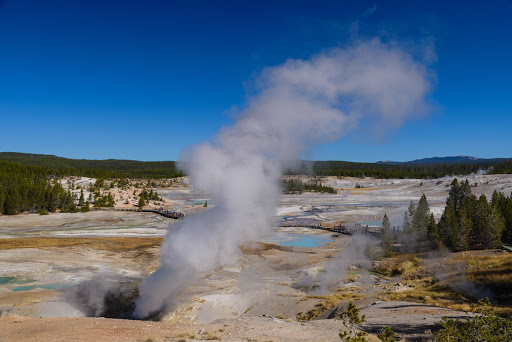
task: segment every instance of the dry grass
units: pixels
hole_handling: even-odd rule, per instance
[[[280,245],[268,243],[251,243],[245,245],[241,247],[240,248],[243,253],[247,255],[255,255],[262,256],[263,253],[268,251],[275,250],[289,252],[293,252],[293,248],[291,247],[280,246]]]
[[[201,339],[206,340],[222,340],[222,338],[220,336],[213,332],[209,331],[202,332]]]
[[[402,300],[413,301],[463,311],[471,311],[471,306],[480,298],[473,298],[470,294],[459,292],[449,287],[450,284],[461,282],[471,282],[475,286],[483,290],[482,294],[491,296],[495,306],[495,313],[504,316],[512,316],[512,254],[496,251],[466,251],[468,252],[455,253],[443,258],[439,258],[434,264],[429,266],[423,260],[423,256],[417,255],[404,255],[397,258],[387,259],[380,264],[377,270],[382,274],[394,275],[402,274],[402,282],[406,282],[411,285],[413,289],[401,292],[388,292],[380,298],[390,300]],[[441,284],[435,276],[439,270],[446,270],[445,279]]]
[[[91,237],[69,238],[41,237],[36,237],[32,238],[22,238],[0,239],[0,250],[23,248],[56,248],[80,246],[87,247],[98,250],[115,251],[131,251],[139,249],[144,249],[152,247],[159,247],[163,239],[160,237],[114,237],[110,238],[106,237],[89,238]]]
[[[195,339],[197,335],[195,331],[191,330],[187,330],[185,331],[181,331],[169,336],[166,337],[169,339],[177,339],[185,341],[189,339],[192,340],[194,340]]]
[[[405,254],[403,255],[398,255],[392,258],[387,258],[378,263],[375,264],[372,270],[382,275],[387,276],[395,276],[399,275],[406,276],[412,274],[418,270],[419,264],[418,256],[413,254]]]
[[[406,254],[383,260],[380,264],[376,266],[375,270],[382,274],[392,276],[400,275],[402,282],[412,287],[412,289],[400,292],[387,292],[379,297],[380,299],[418,302],[431,305],[448,308],[456,310],[467,311],[471,309],[470,304],[474,302],[475,300],[462,293],[458,293],[445,284],[449,283],[450,279],[445,279],[445,283],[440,283],[436,277],[434,276],[436,272],[432,268],[444,269],[453,268],[453,263],[449,259],[440,259],[435,262],[435,266],[429,266],[427,261],[428,256],[416,254]],[[452,273],[453,277],[458,273]],[[461,270],[458,271],[459,276]]]
[[[512,254],[506,253],[487,254],[482,255],[465,253],[461,253],[455,257],[454,260],[464,261],[467,266],[466,273],[469,279],[477,283],[488,284],[512,284]]]
[[[389,292],[380,298],[387,300],[406,301],[418,302],[440,307],[444,307],[456,310],[466,311],[470,311],[471,307],[470,305],[473,301],[465,295],[455,292],[448,287],[437,283],[436,279],[431,277],[424,277],[407,282],[412,285],[413,289],[401,292]]]
[[[338,290],[337,292],[324,295],[320,296],[308,295],[304,297],[301,301],[306,301],[310,299],[316,299],[320,300],[320,303],[316,304],[314,308],[309,311],[305,313],[299,312],[296,317],[299,320],[312,320],[316,318],[326,311],[334,307],[343,301],[349,301],[361,299],[363,296],[350,291],[346,291]]]
[[[480,252],[468,252],[460,253],[454,257],[454,260],[466,262],[467,267],[465,272],[467,279],[479,286],[484,287],[490,291],[492,295],[492,299],[496,306],[495,311],[497,314],[510,317],[512,316],[512,254],[500,251],[482,251]]]

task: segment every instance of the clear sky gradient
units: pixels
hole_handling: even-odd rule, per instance
[[[408,122],[379,141],[360,131],[333,143],[315,148],[306,158],[317,160],[347,160],[351,161],[406,160],[435,156],[468,155],[487,158],[512,156],[512,2],[507,0],[469,1],[259,1],[53,0],[0,0],[0,151],[53,154],[69,158],[159,160],[177,160],[185,147],[213,137],[220,128],[233,122],[232,108],[243,107],[247,97],[246,87],[251,78],[266,67],[280,64],[290,58],[306,58],[325,49],[348,44],[353,38],[378,37],[416,44],[427,42],[433,43],[437,60],[431,67],[438,77],[428,100],[434,109],[428,117]]]

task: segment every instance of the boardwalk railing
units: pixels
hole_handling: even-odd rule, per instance
[[[351,235],[354,234],[363,234],[380,235],[380,227],[361,225],[362,224],[357,224],[350,226],[345,226],[333,225],[333,227],[326,227],[319,224],[308,225],[298,224],[283,224],[279,227],[302,227],[323,230],[341,234]]]

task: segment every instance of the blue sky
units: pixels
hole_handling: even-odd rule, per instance
[[[511,157],[512,135],[512,2],[505,0],[473,1],[196,1],[65,0],[59,1],[0,0],[0,151],[9,151],[52,154],[70,158],[160,160],[176,160],[187,146],[212,138],[222,126],[232,124],[232,108],[243,107],[247,98],[247,84],[265,67],[281,64],[290,58],[303,59],[328,48],[349,44],[352,40],[376,37],[414,44],[433,43],[437,61],[430,66],[436,74],[436,81],[428,100],[433,109],[429,116],[408,122],[378,141],[361,130],[336,142],[316,147],[304,157],[316,160],[347,160],[351,161],[404,160],[435,156],[470,155],[484,158]]]

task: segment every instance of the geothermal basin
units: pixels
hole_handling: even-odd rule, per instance
[[[411,200],[417,202],[424,192],[437,219],[442,212],[451,180],[406,180],[340,179],[333,177],[324,179],[324,183],[337,189],[337,194],[310,193],[281,196],[272,231],[257,241],[250,241],[241,247],[241,257],[237,263],[220,268],[206,275],[177,298],[175,306],[158,317],[161,321],[207,328],[220,327],[225,331],[223,341],[246,338],[243,332],[235,329],[236,325],[254,327],[253,337],[295,341],[291,332],[273,336],[261,326],[281,324],[276,333],[289,325],[300,330],[293,323],[320,303],[329,293],[358,302],[370,324],[382,324],[382,315],[376,315],[386,305],[379,302],[379,292],[397,279],[384,279],[364,268],[368,261],[361,252],[355,237],[304,227],[317,224],[332,226],[336,224],[378,224],[386,212],[394,225],[399,225],[404,212]],[[2,317],[76,317],[99,316],[129,318],[137,295],[137,285],[159,267],[159,247],[166,232],[173,229],[176,221],[155,214],[105,211],[87,213],[39,215],[0,216],[0,308]],[[186,188],[171,196],[174,206],[190,215],[214,206],[214,200]],[[479,184],[476,191],[490,196],[494,190],[511,192],[512,176],[471,176],[470,182]],[[312,333],[316,331],[327,340],[336,340],[340,325],[330,321],[343,308],[333,307],[309,327]],[[425,324],[439,321],[446,311],[418,306],[418,310],[429,311]],[[83,297],[75,292],[85,284],[92,290]],[[396,325],[410,318],[396,310]],[[198,204],[208,200],[208,208]],[[397,304],[398,311],[407,304]],[[355,189],[356,182],[365,187]],[[449,311],[456,316],[460,313]]]

